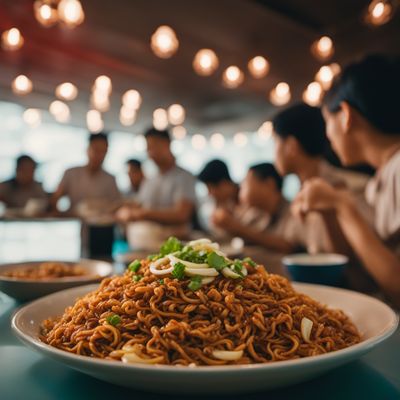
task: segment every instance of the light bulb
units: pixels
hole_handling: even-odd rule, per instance
[[[225,140],[224,136],[220,133],[213,133],[210,138],[210,145],[215,149],[221,149],[223,148],[225,144]]]
[[[392,16],[394,11],[394,7],[390,2],[381,0],[373,0],[370,4],[366,13],[365,18],[366,22],[372,25],[378,26],[386,23],[390,20]]]
[[[14,51],[19,49],[23,46],[24,40],[24,39],[20,32],[17,28],[11,28],[11,29],[4,31],[2,35],[2,46],[4,50],[9,51]]]
[[[248,137],[244,133],[240,132],[234,135],[233,141],[236,147],[243,147],[247,145],[248,141]]]
[[[248,68],[252,76],[257,79],[265,77],[268,73],[269,69],[269,64],[267,60],[263,57],[261,56],[257,56],[253,58],[248,62]]]
[[[98,110],[89,110],[87,113],[86,118],[87,126],[90,132],[94,133],[98,133],[103,130],[104,126],[104,125],[101,114]]]
[[[323,91],[320,83],[318,82],[311,82],[307,87],[303,94],[303,101],[311,106],[316,106],[320,103]]]
[[[172,104],[168,109],[168,119],[170,124],[175,125],[182,125],[185,119],[185,109],[179,104]]]
[[[196,135],[193,135],[191,140],[192,146],[195,150],[203,150],[206,146],[207,142],[205,137],[203,135],[199,134],[194,134]]]
[[[173,29],[168,26],[164,25],[157,28],[157,29],[153,34],[151,38],[151,49],[153,50],[154,54],[161,58],[170,58],[177,50],[179,46],[179,42]]]
[[[33,87],[32,82],[27,76],[23,75],[18,75],[12,82],[12,88],[13,92],[20,95],[24,95],[29,93],[31,92]]]
[[[178,140],[181,140],[185,138],[187,134],[187,130],[186,129],[184,126],[176,126],[172,128],[172,133],[174,138]]]
[[[333,42],[331,38],[327,36],[322,36],[322,37],[314,42],[311,47],[311,51],[312,53],[317,59],[322,60],[326,60],[330,58],[334,53],[334,47]]]
[[[271,103],[277,106],[281,106],[286,104],[290,101],[291,97],[291,94],[289,85],[285,82],[279,82],[275,88],[271,90],[269,98],[270,98]]]
[[[244,79],[244,75],[242,71],[236,66],[230,66],[224,71],[223,76],[223,83],[225,87],[232,89],[236,88],[243,83]]]
[[[218,57],[214,51],[210,49],[200,49],[196,54],[193,61],[193,67],[196,73],[202,76],[208,76],[215,72],[218,67],[219,63]]]
[[[34,3],[34,11],[35,17],[40,24],[45,27],[49,27],[53,25],[57,22],[58,18],[58,14],[56,9],[54,8],[49,4],[43,2],[43,0],[36,0]]]
[[[95,81],[94,88],[95,91],[101,92],[108,95],[111,93],[112,89],[112,84],[111,80],[108,76],[104,75],[100,75],[102,76],[97,77]]]
[[[168,126],[168,115],[166,110],[162,108],[159,108],[153,111],[153,127],[159,130],[165,130]]]
[[[271,121],[265,121],[260,127],[258,130],[258,134],[260,138],[264,140],[268,140],[272,135],[273,131],[273,125]]]
[[[73,28],[79,25],[84,21],[85,15],[81,4],[79,0],[61,0],[58,6],[58,11],[59,17],[68,27]]]
[[[142,100],[140,93],[136,90],[131,89],[131,90],[126,91],[122,97],[122,103],[125,107],[126,106],[135,110],[139,109],[141,104]]]
[[[23,121],[31,127],[34,128],[39,126],[41,122],[41,114],[40,110],[31,108],[30,109],[26,109],[23,114]]]
[[[56,96],[61,99],[64,100],[70,101],[75,99],[76,98],[78,94],[78,90],[76,86],[69,82],[65,82],[57,86],[55,92]]]

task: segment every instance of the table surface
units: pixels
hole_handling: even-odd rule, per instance
[[[76,371],[43,356],[26,347],[13,335],[10,325],[10,319],[15,310],[21,305],[9,297],[0,292],[0,400],[17,400],[22,399],[37,400],[61,400],[72,399],[76,400],[92,398],[97,400],[106,399],[134,399],[153,400],[173,398],[175,400],[188,398],[188,396],[172,396],[140,392],[106,383]],[[338,368],[316,379],[304,383],[267,392],[236,396],[224,397],[230,400],[293,399],[300,400],[321,399],[326,400],[335,399],[400,399],[400,327],[393,336],[376,349],[359,360]],[[203,398],[209,400],[219,398],[214,396],[207,396]]]

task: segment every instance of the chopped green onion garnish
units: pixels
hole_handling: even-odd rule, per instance
[[[159,279],[158,281],[160,285],[163,285],[164,283],[164,279]]]
[[[252,267],[256,267],[257,265],[257,263],[253,261],[250,257],[247,257],[243,259],[244,262],[248,264]]]
[[[138,271],[141,266],[141,261],[137,260],[135,260],[129,264],[128,268],[131,272],[135,272],[134,273]]]
[[[197,276],[192,277],[190,283],[188,284],[188,288],[193,291],[195,291],[199,289],[202,285],[202,277],[197,275]]]
[[[242,270],[243,266],[242,262],[239,260],[235,260],[233,266],[233,268],[234,272],[235,272],[241,276],[243,276]]]
[[[182,250],[183,246],[181,242],[181,241],[174,237],[170,237],[166,242],[164,242],[160,249],[160,254],[163,256]]]
[[[111,325],[115,326],[119,324],[121,321],[121,319],[119,315],[114,314],[107,317],[106,316],[106,321]]]
[[[135,282],[139,282],[143,277],[142,275],[134,275],[133,279]]]
[[[179,280],[182,280],[184,277],[185,265],[179,262],[174,265],[174,268],[172,272],[173,277]]]
[[[212,252],[208,254],[207,258],[207,262],[209,266],[215,268],[218,272],[227,266],[227,262],[225,258],[222,256],[221,256],[214,252]]]

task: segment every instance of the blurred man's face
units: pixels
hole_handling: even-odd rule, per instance
[[[279,193],[277,189],[276,184],[272,178],[263,179],[265,180],[260,179],[250,170],[247,174],[245,178],[242,182],[240,187],[239,198],[241,203],[250,207],[253,207],[263,209],[267,211],[272,211],[273,205],[273,201]]]
[[[235,202],[238,200],[235,198],[231,198],[232,196],[232,191],[231,189],[232,183],[224,180],[218,183],[207,183],[206,185],[208,189],[209,195],[215,199],[216,203],[222,203],[227,202],[231,200]]]
[[[128,167],[128,174],[132,187],[136,188],[139,187],[143,179],[143,174],[141,168],[138,167],[134,165],[129,164]]]
[[[104,140],[94,140],[89,144],[88,151],[89,166],[94,170],[96,170],[100,169],[106,156],[108,148],[108,143]]]
[[[31,184],[34,180],[35,164],[33,163],[29,160],[26,160],[21,162],[16,171],[16,178],[17,182],[21,185],[27,185]]]
[[[286,140],[282,138],[275,133],[273,136],[275,145],[275,160],[274,164],[276,169],[281,176],[285,176],[292,173],[291,168],[291,162],[288,149],[287,142],[287,138]]]
[[[343,165],[353,165],[364,161],[360,156],[358,151],[359,147],[358,143],[354,139],[354,134],[351,133],[352,129],[346,121],[347,117],[345,111],[341,110],[334,113],[331,112],[324,106],[322,111],[326,126],[326,133],[333,149],[340,159]]]
[[[147,144],[147,151],[149,158],[153,160],[157,165],[163,164],[169,159],[170,151],[170,144],[168,140],[161,138],[153,136],[149,136],[146,140]]]

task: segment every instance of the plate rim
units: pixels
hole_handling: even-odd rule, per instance
[[[106,360],[79,355],[65,351],[49,345],[41,341],[38,336],[34,337],[24,332],[18,325],[18,321],[22,314],[28,309],[48,298],[60,296],[69,291],[75,291],[87,289],[87,293],[99,286],[94,284],[70,288],[50,294],[35,300],[17,309],[14,313],[11,319],[11,326],[13,332],[23,343],[41,353],[58,360],[63,358],[77,362],[79,361],[90,365],[114,368],[130,369],[133,371],[145,371],[149,373],[155,372],[174,373],[188,373],[207,374],[208,372],[229,373],[234,373],[239,371],[270,370],[293,368],[321,363],[326,364],[333,360],[351,358],[351,355],[365,354],[374,347],[388,338],[395,332],[399,325],[399,315],[388,305],[382,301],[366,294],[346,289],[316,284],[297,282],[292,282],[297,291],[299,287],[310,287],[318,289],[339,291],[350,294],[354,294],[376,302],[385,308],[390,314],[390,325],[382,332],[375,336],[356,344],[346,348],[323,354],[296,359],[284,360],[278,362],[245,364],[237,365],[207,366],[199,366],[193,367],[174,365],[166,365],[126,364],[116,360]]]

